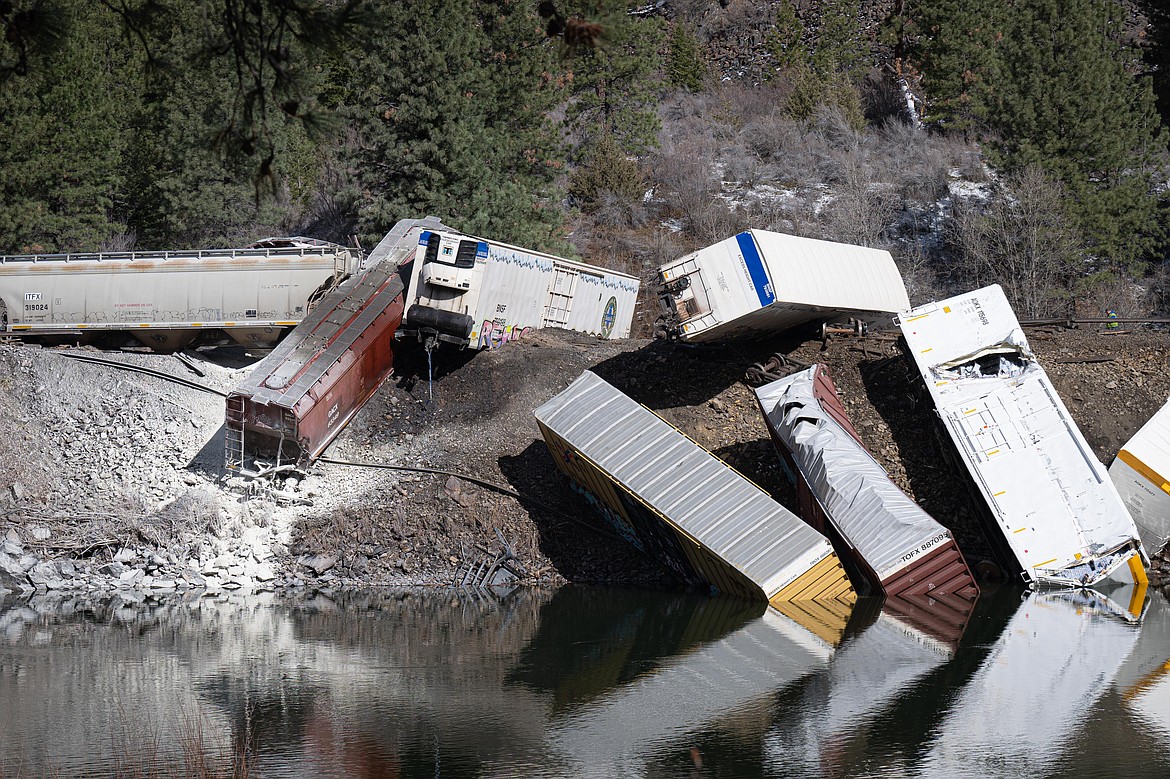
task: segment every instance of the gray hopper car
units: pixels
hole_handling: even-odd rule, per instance
[[[129,333],[154,350],[167,351],[183,348],[204,332],[220,332],[245,345],[272,346],[285,330],[298,324],[313,302],[362,265],[361,252],[335,244],[300,237],[266,239],[243,249],[0,256],[0,332],[22,336],[45,336],[85,342],[102,333]]]

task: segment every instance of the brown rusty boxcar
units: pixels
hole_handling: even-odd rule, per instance
[[[418,231],[429,220],[403,220],[379,246],[374,266],[348,280],[327,296],[277,348],[272,351],[228,397],[225,430],[225,464],[229,470],[247,473],[315,461],[392,372],[394,333],[402,320],[404,308],[404,286],[399,274],[399,263],[414,257]]]

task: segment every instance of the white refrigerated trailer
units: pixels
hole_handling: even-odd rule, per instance
[[[507,244],[465,235],[446,228],[422,232],[410,277],[406,318],[396,337],[415,337],[431,346],[440,341],[474,349],[490,348],[521,338],[533,329],[553,327],[576,331],[607,339],[628,338],[640,281],[630,275]]]
[[[1136,527],[1106,471],[1092,451],[1032,351],[1001,287],[995,285],[915,308],[898,317],[905,341],[959,462],[980,496],[990,540],[998,546],[1006,563],[1009,556],[1026,583],[1073,587],[1091,587],[1113,583],[1145,583],[1147,561]]]
[[[657,282],[662,317],[661,328],[666,334],[688,342],[708,342],[731,338],[762,338],[801,324],[852,318],[871,325],[892,321],[893,315],[910,307],[904,282],[890,254],[883,250],[751,229],[660,267]]]
[[[1152,554],[1160,550],[1170,538],[1170,402],[1168,402],[1123,446],[1109,469],[1109,473],[1136,524],[1146,551]]]

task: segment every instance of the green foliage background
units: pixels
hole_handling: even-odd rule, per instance
[[[460,229],[537,248],[570,251],[565,234],[580,214],[639,209],[662,130],[662,100],[680,89],[698,95],[719,90],[710,48],[711,20],[723,11],[767,31],[759,44],[774,86],[782,83],[784,120],[813,125],[830,109],[856,132],[867,130],[866,84],[877,68],[861,25],[872,3],[780,0],[760,4],[679,2],[653,12],[646,3],[623,0],[259,0],[3,0],[0,17],[0,252],[16,252],[238,245],[266,234],[302,232],[340,242],[356,235],[369,246],[400,218],[436,213]],[[1155,95],[1166,105],[1167,12],[1152,0],[1133,0],[1153,21],[1153,44],[1140,53],[1124,35],[1123,9],[1110,0],[902,0],[883,22],[900,70],[915,75],[927,98],[925,119],[932,132],[980,145],[995,170],[1014,182],[1024,170],[1061,193],[1062,245],[1072,247],[1061,267],[1135,275],[1163,259],[1167,236],[1165,185],[1167,141]]]

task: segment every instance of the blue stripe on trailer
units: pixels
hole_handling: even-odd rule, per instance
[[[750,231],[744,231],[736,236],[741,253],[759,300],[761,307],[770,305],[775,299],[775,292],[769,280],[757,247]]]

